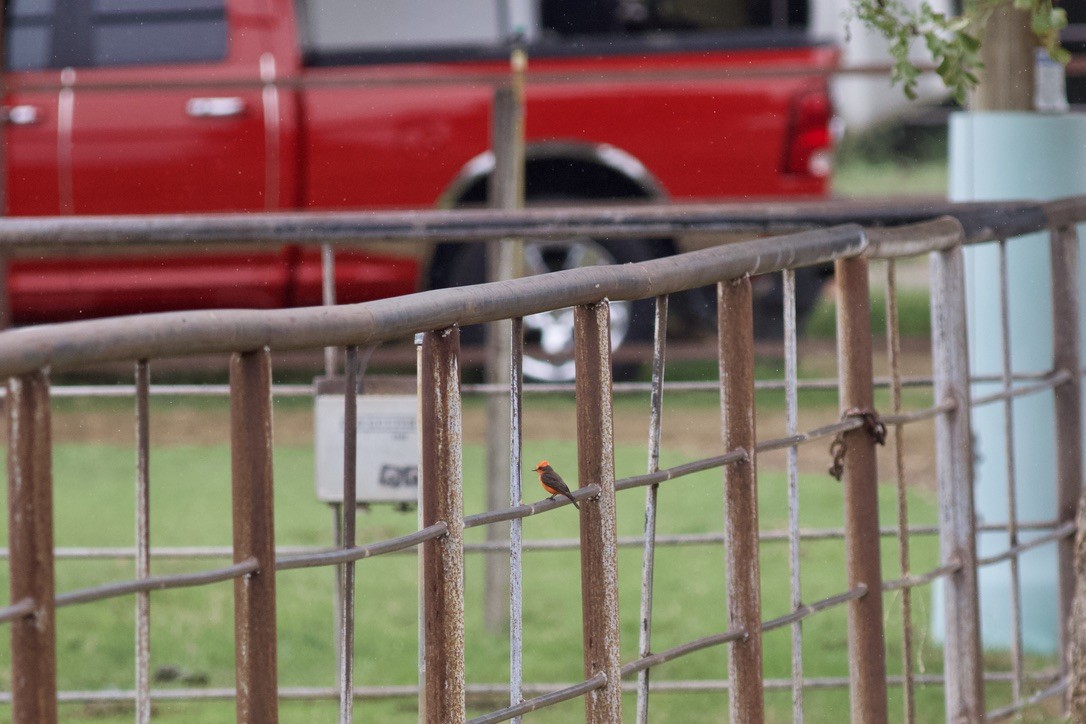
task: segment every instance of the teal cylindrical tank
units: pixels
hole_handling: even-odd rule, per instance
[[[949,196],[952,201],[1045,200],[1086,193],[1086,114],[1047,115],[1023,112],[955,113],[950,120]],[[1047,233],[1013,239],[1007,245],[1011,366],[1015,373],[1048,372],[1052,367],[1053,330],[1050,262]],[[1056,516],[1053,395],[1051,391],[1014,400],[1012,410],[1014,422],[1013,445],[1018,521],[1052,521]],[[975,376],[1002,374],[1002,346],[999,288],[999,250],[993,243],[966,249],[966,279],[971,373]],[[973,409],[977,524],[1004,523],[1008,520],[1007,455],[1003,403],[996,403]],[[1023,645],[1028,652],[1055,654],[1058,646],[1056,546],[1046,545],[1021,555],[1020,564]],[[1011,647],[1011,569],[1008,563],[982,568],[979,579],[983,645],[986,649]],[[995,555],[1007,548],[1008,538],[1005,532],[978,533],[978,556]],[[933,627],[936,638],[942,639],[944,615],[941,585],[933,590]],[[1001,383],[973,383],[974,398],[1000,390]],[[1086,277],[1081,253],[1078,274],[1080,290]],[[1022,543],[1039,534],[1022,532]]]

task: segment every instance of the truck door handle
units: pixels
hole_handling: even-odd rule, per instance
[[[39,110],[36,106],[30,105],[16,105],[14,106],[5,106],[2,110],[2,121],[10,125],[25,126],[36,124],[40,118]]]
[[[244,114],[246,106],[244,100],[239,97],[196,97],[189,99],[186,103],[186,112],[188,116],[195,118],[223,118],[240,116]]]

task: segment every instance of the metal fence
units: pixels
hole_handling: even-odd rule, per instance
[[[795,719],[809,687],[848,686],[853,721],[885,722],[889,686],[902,686],[906,720],[915,720],[915,690],[921,683],[944,685],[947,721],[997,720],[1084,687],[1063,654],[1057,669],[1029,670],[1021,646],[1017,605],[1010,673],[986,672],[979,626],[978,569],[1010,560],[1043,544],[1057,546],[1062,653],[1079,650],[1072,645],[1075,513],[1083,478],[1075,223],[1086,219],[1086,198],[1043,205],[1029,203],[903,208],[826,205],[810,212],[788,207],[691,207],[0,222],[0,245],[235,242],[241,239],[325,243],[330,240],[564,237],[577,234],[614,237],[778,228],[856,221],[907,224],[877,228],[852,223],[740,243],[632,265],[590,268],[362,304],[278,311],[183,312],[11,330],[0,334],[0,375],[7,378],[11,598],[0,619],[12,626],[13,718],[21,723],[57,720],[56,609],[134,593],[137,603],[137,684],[131,694],[102,694],[136,700],[138,721],[150,719],[149,624],[151,591],[234,580],[236,690],[198,695],[236,697],[239,722],[277,721],[279,698],[339,696],[341,721],[350,721],[354,697],[374,693],[354,681],[354,585],[356,562],[408,549],[418,550],[421,561],[420,686],[382,695],[418,695],[420,712],[430,722],[465,721],[464,530],[509,521],[511,639],[510,683],[474,686],[475,690],[509,693],[510,706],[473,719],[474,722],[505,721],[576,697],[583,697],[587,722],[620,722],[624,679],[636,679],[637,721],[647,721],[651,694],[650,672],[666,663],[711,646],[729,649],[727,681],[685,682],[689,688],[726,689],[732,721],[763,721],[767,688],[791,688]],[[342,544],[335,549],[276,553],[272,526],[271,351],[342,347],[348,390],[357,388],[361,348],[418,335],[421,448],[421,527],[415,533],[366,545],[356,545],[355,506],[342,507]],[[520,486],[523,318],[529,314],[574,306],[580,540],[552,544],[580,548],[584,632],[584,678],[543,692],[523,680],[522,520],[570,504],[562,499],[523,504]],[[104,362],[134,363],[138,447],[136,579],[59,593],[54,589],[49,373]],[[149,487],[149,360],[205,353],[230,355],[233,564],[184,575],[151,575],[147,494]],[[1049,231],[1053,316],[1057,334],[1053,368],[1041,375],[1017,375],[1005,350],[1000,391],[971,400],[962,248],[1034,231]],[[1002,554],[978,559],[973,501],[971,410],[981,404],[1003,403],[1008,427],[1014,426],[1010,400],[1055,391],[1058,506],[1051,521],[1016,521],[985,528],[1007,531],[1009,545]],[[668,295],[706,285],[717,285],[722,453],[659,470]],[[463,509],[459,325],[512,319],[510,506],[465,517]],[[343,582],[336,690],[279,690],[276,664],[276,572],[314,566],[338,566]],[[655,546],[665,544],[723,544],[726,556],[727,629],[662,651],[654,648],[651,635]],[[646,474],[616,480],[608,306],[611,302],[656,298]],[[836,267],[840,418],[802,432],[798,427],[798,381],[793,269],[833,261]],[[756,440],[751,275],[784,274],[786,436]],[[900,366],[895,259],[931,255],[933,405],[904,409]],[[726,504],[723,535],[656,536],[657,497],[674,479],[706,470],[721,470]],[[844,481],[844,528],[814,531],[800,529],[797,455],[801,445],[830,443],[834,473]],[[909,525],[902,428],[925,419],[934,422],[939,506],[936,528]],[[849,677],[841,679],[805,677],[802,659],[803,625],[832,607],[847,607]],[[910,592],[941,578],[945,592],[944,670],[940,676],[916,671]],[[847,585],[837,594],[805,603],[800,594],[800,541],[813,538],[840,538],[846,543]],[[620,544],[644,547],[637,658],[623,662],[619,646],[617,554]],[[756,456],[772,450],[787,450],[789,525],[782,531],[759,530]],[[762,619],[759,547],[769,541],[785,541],[790,552],[790,613],[770,620]],[[876,381],[873,369],[869,259],[886,260],[889,377]],[[884,530],[878,523],[876,447],[890,437],[896,442],[897,526]],[[887,676],[883,595],[898,591],[902,602],[903,675]],[[791,677],[777,680],[763,678],[762,634],[785,627],[791,630]],[[621,491],[645,488],[645,535],[627,541],[616,534],[616,496]],[[908,545],[915,536],[938,534],[941,562],[931,570],[913,572]],[[344,449],[344,500],[354,500],[357,444],[348,434]],[[985,708],[985,681],[1011,682],[1011,704],[996,710]],[[900,576],[884,581],[880,541],[898,539]],[[344,395],[345,430],[355,430],[356,396]],[[878,382],[890,388],[890,409],[876,410],[874,391]],[[1017,491],[1012,474],[1008,494],[1012,512]]]

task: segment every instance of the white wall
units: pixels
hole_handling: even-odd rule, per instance
[[[842,66],[846,68],[874,64],[890,63],[886,40],[856,21],[846,24],[845,13],[851,6],[851,0],[811,0],[810,11],[811,32],[814,37],[835,39],[843,49]],[[897,114],[911,103],[904,95],[900,86],[891,86],[888,76],[843,76],[836,78],[833,84],[833,95],[839,115],[843,117],[849,130],[861,129],[877,121]],[[935,75],[924,75],[918,87],[919,102],[942,100],[948,95],[940,80]],[[952,0],[928,0],[935,9],[947,12],[951,11]],[[913,56],[916,61],[928,61],[922,41],[915,43]],[[919,0],[902,0],[906,5],[919,6]],[[846,43],[846,35],[851,36]]]

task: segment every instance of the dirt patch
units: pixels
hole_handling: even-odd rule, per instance
[[[221,444],[229,439],[229,414],[224,404],[221,409],[181,404],[153,412],[151,416],[151,439],[154,446]],[[722,453],[720,412],[712,405],[699,404],[665,411],[661,442],[663,450],[692,460]],[[54,441],[134,445],[135,434],[132,411],[120,407],[100,410],[56,411],[53,415]],[[524,411],[524,439],[573,439],[576,423],[575,406],[550,403],[535,410],[529,400]],[[905,426],[905,463],[907,476],[913,485],[932,486],[934,482],[933,430],[930,421]],[[313,438],[313,418],[311,409],[293,404],[274,413],[274,437],[278,445],[310,445]],[[620,444],[645,445],[647,440],[647,412],[614,415],[615,440]],[[804,474],[824,474],[830,465],[829,439],[811,442],[800,448],[799,467]],[[463,425],[465,443],[484,444],[487,432],[485,408],[477,405],[465,409]],[[784,411],[761,412],[757,421],[759,440],[783,437],[786,429]],[[836,421],[836,408],[822,406],[800,411],[799,430],[804,431]],[[890,442],[878,452],[880,480],[896,480],[893,430]],[[785,471],[788,455],[782,450],[762,454],[758,461],[763,470]]]

